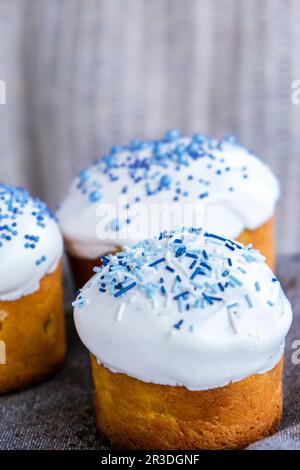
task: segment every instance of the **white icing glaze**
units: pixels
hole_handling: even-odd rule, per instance
[[[181,137],[174,131],[163,140],[155,142],[133,142],[129,147],[112,149],[111,153],[80,174],[74,181],[58,212],[58,216],[69,252],[80,257],[93,259],[102,254],[109,252],[117,246],[123,246],[147,238],[151,238],[161,230],[169,230],[180,225],[204,226],[208,230],[236,239],[245,228],[252,230],[257,228],[272,217],[279,194],[278,182],[267,166],[251,153],[231,139],[217,141],[200,136],[191,138]],[[100,219],[99,212],[103,215],[103,208],[107,207],[124,209],[126,202],[130,205],[129,214],[110,214],[105,219],[105,233],[99,233]],[[178,208],[176,221],[168,220],[168,211],[159,219],[149,209],[155,205],[162,208],[164,203]],[[145,205],[149,218],[146,220],[134,215],[134,209],[137,209],[136,200]],[[180,209],[184,204],[192,207],[193,215]],[[118,233],[114,225],[115,217],[120,225]],[[164,185],[160,184],[163,178],[167,179]],[[130,220],[130,224],[125,223],[127,216]],[[95,203],[90,201],[96,194]]]
[[[123,373],[146,382],[167,385],[182,385],[191,390],[201,390],[219,387],[257,373],[262,373],[272,369],[283,355],[285,338],[292,321],[291,307],[282,290],[280,284],[257,251],[194,229],[193,233],[181,229],[170,235],[166,234],[162,239],[141,242],[116,256],[111,255],[103,260],[105,264],[82,290],[74,304],[74,317],[77,330],[81,339],[90,352],[111,371]],[[180,246],[186,250],[181,254],[177,251]],[[166,266],[173,268],[176,272],[170,272]],[[173,241],[183,239],[182,243]]]
[[[45,204],[37,199],[30,196],[27,191],[0,184],[0,301],[11,301],[32,293],[38,290],[40,281],[43,276],[55,270],[62,255],[63,247],[62,237],[57,223]]]

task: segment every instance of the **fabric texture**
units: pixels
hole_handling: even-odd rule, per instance
[[[66,307],[68,311],[69,352],[65,367],[52,378],[40,385],[21,393],[17,393],[0,398],[0,450],[24,449],[107,449],[97,434],[93,409],[93,390],[88,353],[81,344],[79,339],[74,329],[69,307],[73,294],[70,283],[66,283]],[[294,321],[288,336],[286,346],[284,377],[284,414],[280,429],[274,436],[251,445],[249,449],[300,449],[300,364],[293,363],[292,358],[294,353],[300,361],[300,346],[298,342],[298,354],[295,348],[295,341],[300,339],[300,256],[294,257],[280,257],[278,269],[278,275],[283,282],[283,286],[294,307]]]
[[[298,0],[52,0],[0,0],[0,79],[6,81],[8,104],[0,106],[0,147],[1,181],[24,185],[43,198],[54,208],[64,194],[73,176],[81,169],[106,152],[112,144],[125,143],[136,137],[153,138],[161,136],[167,128],[178,127],[188,134],[198,131],[220,137],[226,134],[236,134],[239,140],[271,165],[281,182],[282,196],[278,209],[279,252],[284,253],[297,252],[300,229],[300,161],[299,157],[300,139],[299,127],[300,105],[291,104],[292,82],[300,78],[300,6]]]

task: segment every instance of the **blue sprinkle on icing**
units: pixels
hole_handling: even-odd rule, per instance
[[[144,240],[116,255],[102,256],[103,266],[95,269],[96,275],[91,283],[95,282],[99,295],[108,295],[125,298],[129,293],[137,290],[143,293],[146,299],[151,300],[150,307],[159,314],[170,302],[174,302],[177,310],[182,314],[207,310],[213,311],[213,307],[221,309],[223,303],[233,314],[239,305],[253,309],[255,297],[247,291],[245,274],[248,270],[238,264],[247,267],[247,263],[264,263],[264,258],[250,246],[244,247],[236,242],[192,227],[188,229],[181,228],[171,232],[161,232],[157,240]],[[81,290],[74,305],[80,308],[84,307],[85,298]],[[183,324],[183,318],[173,326],[179,330]],[[234,249],[234,253],[228,258],[227,245]],[[254,285],[257,292],[263,289],[257,280]],[[228,305],[228,292],[236,300]],[[270,277],[270,283],[276,282],[278,278]],[[269,306],[274,306],[270,300],[265,300]],[[37,241],[27,237],[29,243]],[[28,234],[30,238],[36,235]],[[250,257],[249,262],[245,259]]]

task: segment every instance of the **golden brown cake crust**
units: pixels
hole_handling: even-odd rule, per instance
[[[22,389],[38,382],[56,371],[63,363],[66,352],[66,346],[62,278],[62,263],[60,262],[56,270],[52,273],[47,275],[41,280],[39,291],[14,301],[0,301],[0,340],[5,342],[6,348],[6,364],[0,364],[0,394]]]
[[[282,374],[283,360],[273,369],[267,373],[253,375],[242,380],[219,388],[203,391],[190,391],[184,387],[175,387],[146,383],[123,374],[113,373],[96,361],[95,357],[91,355],[95,392],[95,401],[97,424],[100,433],[116,448],[129,450],[134,449],[160,450],[213,449],[232,449],[243,448],[252,442],[272,434],[278,427],[282,414]]]
[[[250,243],[263,254],[266,258],[267,263],[274,272],[275,268],[275,248],[274,217],[255,230],[244,230],[237,240],[246,245]],[[93,276],[93,267],[101,265],[100,257],[93,259],[80,258],[73,255],[69,255],[69,259],[74,279],[76,289],[80,288]],[[121,251],[121,247],[118,248],[120,249],[112,250],[112,253],[116,253],[117,251]]]

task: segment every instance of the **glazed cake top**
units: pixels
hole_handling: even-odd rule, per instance
[[[39,282],[44,275],[54,271],[62,255],[63,243],[59,228],[54,216],[43,202],[36,198],[31,197],[27,190],[0,184],[0,300],[14,300],[37,291],[39,287]]]
[[[75,324],[82,341],[98,360],[114,372],[120,372],[147,382],[169,385],[182,385],[192,390],[198,390],[219,387],[253,374],[268,371],[277,364],[283,353],[285,336],[290,326],[292,318],[291,306],[284,294],[278,281],[257,251],[228,239],[197,229],[186,229],[182,228],[170,233],[162,233],[159,238],[140,242],[133,247],[114,255],[103,257],[103,267],[95,268],[96,274],[80,291],[74,305]]]
[[[168,132],[163,139],[154,141],[134,141],[128,146],[113,147],[109,154],[98,160],[89,168],[82,171],[72,184],[68,194],[57,213],[70,253],[91,259],[111,251],[113,247],[132,243],[147,238],[152,238],[162,230],[170,230],[179,225],[196,226],[203,226],[208,230],[232,238],[237,238],[245,228],[255,229],[272,217],[279,194],[278,182],[268,167],[260,160],[230,137],[220,140],[216,140],[197,134],[192,137],[182,137],[179,131],[174,130]],[[156,206],[161,209],[168,205],[160,217],[154,212],[149,211]],[[171,221],[169,216],[170,208],[176,209],[176,218]],[[146,217],[141,220],[141,215],[145,215],[142,209],[146,209]],[[182,209],[188,206],[192,209],[192,216],[190,211]]]

